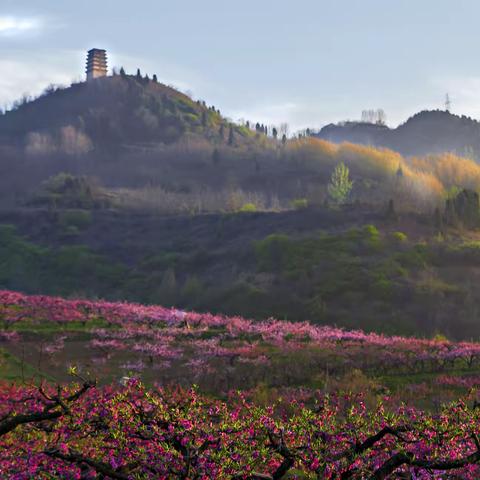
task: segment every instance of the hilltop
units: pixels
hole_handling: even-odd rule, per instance
[[[47,154],[58,151],[68,154],[84,154],[96,149],[113,150],[128,146],[151,144],[169,144],[177,142],[188,136],[201,137],[216,144],[232,141],[241,143],[254,136],[248,129],[232,124],[212,106],[207,106],[204,102],[192,100],[189,96],[147,77],[127,75],[115,75],[90,82],[76,83],[67,88],[49,88],[36,100],[19,102],[14,109],[0,116],[0,140],[2,144],[24,146],[28,153]],[[228,138],[230,125],[233,130],[233,139]]]
[[[338,124],[330,124],[320,130],[317,137],[336,143],[349,142],[388,148],[407,156],[416,156],[434,153],[451,152],[476,159],[480,158],[480,122],[469,117],[455,115],[445,111],[436,110],[419,112],[398,127],[393,129],[383,125],[359,122],[346,122]]]

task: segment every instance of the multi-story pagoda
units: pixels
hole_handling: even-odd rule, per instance
[[[86,74],[87,74],[87,81],[89,81],[101,77],[107,76],[107,57],[106,50],[98,49],[92,49],[88,51]]]

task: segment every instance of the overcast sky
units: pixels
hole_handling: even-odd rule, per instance
[[[50,83],[67,84],[84,76],[85,51],[93,47],[108,49],[111,67],[123,65],[130,73],[140,67],[143,72],[158,75],[160,81],[174,85],[214,105],[233,120],[244,118],[269,124],[287,122],[295,129],[314,127],[345,119],[358,119],[363,109],[382,108],[386,111],[388,124],[396,125],[418,110],[443,107],[445,94],[449,92],[455,113],[480,117],[480,3],[476,0],[244,0],[0,0],[0,105],[5,105],[25,93],[37,94]]]

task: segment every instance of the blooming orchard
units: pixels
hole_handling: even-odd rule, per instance
[[[228,403],[202,397],[194,390],[147,389],[136,381],[131,381],[125,386],[98,388],[86,381],[83,387],[73,386],[64,389],[24,387],[4,384],[0,386],[0,473],[3,478],[27,479],[36,478],[92,479],[98,476],[121,479],[280,479],[291,473],[297,478],[325,479],[348,478],[396,478],[407,472],[419,479],[445,478],[446,471],[454,478],[479,479],[480,445],[477,436],[480,412],[460,402],[446,407],[435,417],[403,406],[393,413],[387,413],[381,404],[371,411],[367,410],[360,397],[320,397],[312,409],[297,402],[290,406],[288,415],[280,403],[266,408],[255,407],[240,395],[230,398]]]
[[[479,386],[480,346],[476,343],[394,337],[270,319],[262,322],[134,304],[64,299],[0,291],[0,344],[13,351],[25,341],[51,359],[66,359],[80,337],[84,358],[96,358],[99,364],[139,372],[138,379],[149,369],[159,373],[150,383],[161,378],[164,385],[147,387],[134,377],[110,383],[101,377],[102,386],[81,377],[73,367],[72,372],[82,383],[66,386],[0,383],[0,478],[26,479],[181,479],[188,480],[227,479],[236,480],[410,478],[421,479],[480,479],[480,413],[474,390]],[[438,408],[433,413],[390,401],[387,396],[367,400],[367,393],[327,393],[327,388],[317,390],[309,383],[317,372],[326,370],[329,375],[351,372],[354,368],[377,375],[424,376],[434,372],[439,387],[469,390],[469,396]],[[253,392],[231,393],[239,384],[252,389],[268,381],[269,385],[288,387],[274,401],[254,402]],[[210,379],[211,390],[225,400],[211,398],[190,387],[195,378]],[[420,397],[423,385],[411,385]],[[468,374],[459,378],[458,371]]]
[[[102,478],[125,479],[276,479],[286,478],[321,479],[397,478],[406,472],[418,479],[446,478],[446,471],[454,478],[477,479],[480,475],[480,445],[476,434],[480,423],[480,411],[459,402],[443,408],[438,416],[403,407],[390,414],[381,404],[368,411],[360,397],[319,397],[313,409],[298,402],[289,405],[288,414],[281,402],[266,408],[257,407],[238,394],[225,402],[202,397],[194,390],[147,389],[136,381],[131,381],[125,386],[107,386],[100,388],[86,382],[83,387],[73,386],[64,389],[24,387],[3,384],[0,388],[0,474],[2,478],[29,479],[85,479]]]
[[[31,330],[40,331],[45,327],[58,326],[59,334],[48,337],[48,342],[35,342],[31,349],[42,347],[42,353],[52,356],[58,355],[73,338],[72,331],[85,328],[89,335],[81,341],[87,342],[89,355],[100,365],[105,364],[119,368],[132,366],[134,371],[152,367],[165,372],[171,367],[175,375],[184,368],[183,374],[190,382],[199,380],[213,370],[224,372],[223,384],[215,387],[225,391],[234,387],[250,388],[267,377],[277,383],[303,383],[306,372],[320,372],[328,369],[329,374],[340,375],[355,368],[376,376],[394,373],[406,375],[435,372],[441,374],[460,369],[474,374],[480,366],[480,344],[472,342],[455,342],[388,336],[303,323],[295,323],[271,319],[261,322],[235,317],[187,312],[155,306],[98,301],[72,300],[42,296],[30,296],[8,291],[0,291],[0,321],[4,328],[0,332],[0,341],[8,345],[23,340],[23,332]],[[239,381],[245,375],[244,384]]]

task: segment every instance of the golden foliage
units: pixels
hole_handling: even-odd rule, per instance
[[[419,208],[431,209],[443,202],[448,191],[453,187],[480,190],[480,166],[472,160],[448,153],[406,159],[396,152],[388,149],[348,143],[338,145],[316,138],[308,137],[290,141],[286,147],[286,152],[291,159],[326,177],[339,162],[344,162],[349,168],[357,186],[357,198],[368,200],[395,199],[399,206],[418,209]]]
[[[473,189],[476,190],[480,188],[480,167],[477,163],[470,159],[460,157],[451,153],[444,153],[442,154],[425,156],[420,158],[416,157],[411,159],[409,162],[416,171],[430,172],[441,182],[446,189],[450,188],[454,186]]]

